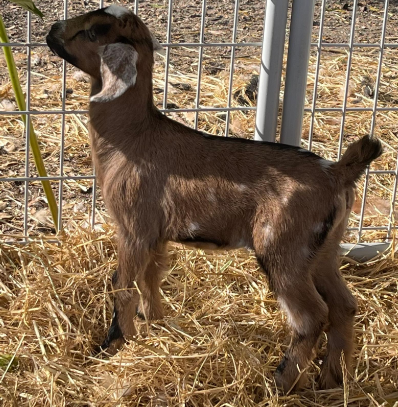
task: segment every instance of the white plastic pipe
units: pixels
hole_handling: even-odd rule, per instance
[[[289,40],[288,54],[283,109],[281,133],[281,143],[299,146],[301,140],[302,126],[309,60],[313,22],[315,0],[293,0],[292,13]]]
[[[340,252],[343,257],[347,257],[359,263],[365,262],[369,261],[387,250],[391,247],[391,243],[368,243],[346,244],[340,244]]]
[[[271,141],[275,141],[276,130],[279,104],[279,97],[286,28],[288,3],[288,0],[268,0],[266,6],[261,64],[259,82],[256,121],[255,140]]]

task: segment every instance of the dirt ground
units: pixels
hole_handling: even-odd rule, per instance
[[[199,42],[200,19],[202,6],[200,1],[186,0],[173,0],[173,23],[172,42]],[[327,0],[326,5],[323,41],[333,43],[348,42],[350,32],[351,16],[353,1],[340,0],[336,1]],[[383,16],[384,0],[366,0],[358,2],[357,21],[355,37],[355,42],[375,43],[379,41],[381,36],[380,30]],[[219,42],[220,38],[226,41],[233,25],[234,1],[228,0],[217,1],[209,0],[207,4],[205,25],[206,29],[205,42]],[[256,41],[261,39],[266,1],[257,0],[241,0],[238,36],[238,41]],[[44,42],[47,33],[51,25],[55,20],[64,18],[64,2],[60,0],[51,1],[45,0],[35,2],[44,15],[44,22],[32,17],[32,42]],[[139,14],[148,25],[152,27],[158,39],[166,43],[166,36],[168,1],[141,1],[139,5]],[[0,0],[2,14],[11,42],[24,42],[26,38],[26,28],[24,13],[18,7],[5,0]],[[397,28],[398,12],[398,0],[389,0],[386,42],[395,42],[398,38]],[[91,0],[68,0],[68,15],[72,16],[98,8],[99,2]],[[321,11],[321,1],[317,0],[315,5],[314,26],[319,27],[319,18]],[[133,8],[135,2],[127,2],[121,2]],[[315,27],[313,35],[315,41],[318,33]],[[289,17],[291,9],[291,3],[289,9]]]

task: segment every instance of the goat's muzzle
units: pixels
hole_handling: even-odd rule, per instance
[[[76,64],[76,59],[65,50],[64,45],[64,41],[63,37],[65,29],[66,22],[60,21],[54,24],[53,24],[49,33],[46,37],[46,41],[48,46],[51,50],[53,52],[60,57],[64,59],[74,65]]]

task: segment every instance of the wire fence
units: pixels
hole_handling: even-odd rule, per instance
[[[360,6],[364,12],[364,6],[356,0],[352,4],[350,31],[348,42],[330,43],[323,41],[323,35],[327,5],[326,1],[322,2],[320,15],[318,41],[311,44],[317,52],[313,94],[311,106],[304,109],[305,112],[310,112],[311,116],[308,139],[308,148],[312,149],[315,116],[316,112],[337,112],[341,114],[338,143],[338,151],[337,158],[341,157],[342,153],[347,113],[356,113],[371,112],[370,125],[367,132],[370,136],[377,136],[383,139],[385,135],[380,128],[376,131],[376,121],[379,113],[397,112],[397,99],[390,106],[379,106],[379,96],[381,79],[388,69],[383,63],[384,54],[386,49],[396,50],[398,43],[386,42],[387,24],[389,16],[389,0],[379,2],[382,7],[378,10],[382,15],[382,20],[378,30],[379,40],[375,41],[367,39],[363,42],[355,42],[357,26],[357,17]],[[394,224],[394,212],[397,193],[397,162],[395,158],[391,169],[366,170],[358,226],[351,226],[348,230],[357,232],[357,241],[361,243],[363,231],[385,231],[386,233],[381,236],[388,241],[392,238],[392,231],[397,228]],[[331,48],[336,49],[343,49],[347,51],[347,58],[344,87],[344,94],[341,107],[317,107],[319,73],[321,68],[321,54]],[[370,107],[357,107],[349,106],[348,100],[351,92],[350,85],[354,52],[364,50],[374,49],[378,51],[377,62],[376,76],[372,82],[366,77],[371,87],[367,89],[367,96],[371,96]],[[364,219],[370,179],[371,175],[381,176],[390,175],[394,177],[392,187],[389,191],[389,213],[384,218],[385,225],[365,225]],[[387,146],[395,153],[397,144],[392,143]],[[393,55],[396,64],[397,53]],[[392,132],[392,136],[396,139],[396,133]]]
[[[157,26],[150,25],[167,51],[159,71],[164,79],[157,78],[155,85],[160,110],[202,129],[225,136],[233,135],[251,137],[254,132],[256,101],[247,100],[247,83],[259,73],[265,6],[265,1],[257,1],[255,11],[250,0],[236,0],[232,3],[204,0],[195,6],[194,16],[190,16],[192,23],[192,37],[179,32],[181,16],[184,11],[184,2],[176,0],[124,4],[147,22],[146,16],[156,25],[156,18],[161,18],[162,34]],[[328,1],[316,1],[316,13],[312,41],[308,84],[304,110],[303,146],[323,155],[328,155],[319,146],[321,134],[317,137],[322,122],[327,115],[340,116],[333,125],[339,127],[330,154],[331,159],[340,157],[346,141],[345,133],[351,124],[347,124],[347,115],[371,114],[370,125],[363,126],[369,134],[381,135],[376,125],[382,114],[386,115],[382,121],[388,128],[389,138],[386,142],[394,165],[387,163],[384,168],[372,169],[366,173],[360,212],[350,225],[350,231],[355,234],[358,241],[391,238],[394,228],[394,207],[397,191],[397,161],[395,144],[390,142],[394,135],[394,112],[398,112],[397,102],[393,100],[387,105],[380,102],[380,88],[386,94],[386,66],[396,64],[398,43],[386,37],[389,15],[389,1],[382,2],[377,12],[382,15],[378,41],[355,41],[359,3],[355,0],[344,11],[346,18],[345,28],[350,27],[347,42],[331,42],[325,39],[325,29],[333,29],[333,21],[327,17],[334,13]],[[104,1],[80,3],[65,0],[56,2],[42,1],[38,6],[50,4],[41,37],[34,34],[40,24],[27,12],[25,17],[26,29],[18,27],[10,42],[1,44],[26,55],[26,65],[20,64],[20,72],[26,73],[26,111],[22,112],[7,107],[0,110],[0,144],[1,149],[7,141],[7,133],[21,130],[11,130],[21,113],[40,125],[42,121],[59,123],[57,153],[50,152],[45,162],[58,158],[57,170],[53,165],[51,173],[46,179],[52,182],[58,195],[59,225],[65,224],[77,213],[69,209],[69,182],[74,182],[90,191],[90,197],[84,196],[84,216],[79,212],[76,218],[80,220],[89,213],[89,223],[93,228],[98,222],[98,208],[102,202],[96,184],[95,173],[86,170],[81,175],[78,162],[72,165],[65,158],[69,149],[68,133],[73,126],[86,137],[87,110],[85,104],[70,105],[70,78],[74,72],[64,61],[55,66],[57,78],[61,80],[60,101],[54,109],[48,104],[38,105],[32,102],[32,89],[39,87],[33,83],[38,77],[45,93],[49,74],[34,69],[36,53],[49,54],[43,37],[54,21],[104,6]],[[12,152],[0,155],[0,201],[5,203],[0,221],[0,239],[6,241],[17,236],[24,239],[42,232],[49,233],[49,228],[41,229],[32,200],[43,199],[38,182],[44,178],[37,176],[31,162],[29,144],[30,130],[27,126],[19,154],[12,158]],[[357,50],[367,50],[377,64],[371,97],[352,105],[353,59]],[[345,78],[340,87],[343,91],[343,97],[329,105],[323,96],[327,82],[328,60],[323,61],[323,55],[331,56],[337,49],[344,61]],[[389,213],[370,224],[366,216],[367,196],[377,188],[384,189],[383,199],[389,201]],[[190,87],[191,97],[181,96],[181,103],[173,103],[175,83],[179,76],[195,86]],[[388,84],[393,95],[398,86],[390,66]],[[172,62],[195,57],[195,64],[188,63],[185,71]],[[23,168],[13,171],[6,161],[23,161]],[[223,20],[216,11],[218,7],[227,7],[229,14]],[[387,186],[377,178],[382,176],[392,177]],[[7,77],[3,74],[0,91],[7,87]],[[389,61],[386,65],[383,59],[386,49],[390,50]],[[221,62],[222,68],[210,63],[212,57]],[[285,112],[278,126],[289,120]],[[213,95],[220,91],[224,96],[215,99]],[[220,24],[214,29],[217,21],[224,21],[224,29]],[[210,84],[212,74],[219,82]],[[16,186],[20,189],[18,194],[14,193]],[[370,180],[376,176],[376,185]],[[247,82],[241,86],[242,77]],[[88,147],[86,142],[80,149]],[[172,52],[179,52],[177,58]]]
[[[163,99],[160,110],[165,113],[179,114],[184,113],[195,113],[194,125],[197,129],[199,122],[199,114],[205,112],[211,112],[216,114],[222,112],[226,114],[224,135],[228,134],[231,111],[255,111],[255,106],[243,106],[239,107],[231,105],[232,95],[232,85],[236,52],[236,47],[244,48],[249,47],[261,48],[261,36],[258,41],[237,41],[237,33],[239,9],[239,0],[234,4],[232,35],[220,42],[205,42],[205,22],[207,6],[206,0],[202,2],[201,9],[199,42],[171,42],[173,23],[172,19],[174,2],[170,0],[167,5],[167,13],[166,42],[162,43],[166,50],[164,69]],[[26,49],[27,58],[26,73],[26,90],[27,106],[26,111],[4,110],[0,111],[0,120],[26,113],[28,119],[40,116],[51,122],[54,116],[61,116],[59,161],[58,175],[50,175],[46,177],[39,177],[32,174],[29,146],[30,131],[29,126],[26,130],[25,139],[24,173],[16,176],[4,176],[3,170],[0,179],[0,183],[24,183],[24,200],[18,205],[24,208],[19,214],[23,216],[23,229],[21,235],[26,238],[30,235],[30,226],[29,201],[30,197],[29,188],[30,184],[44,179],[58,182],[58,186],[59,226],[65,221],[65,214],[63,210],[63,205],[65,201],[64,190],[64,182],[72,180],[79,181],[91,181],[92,200],[90,222],[93,228],[96,222],[97,191],[94,172],[88,175],[78,175],[72,176],[65,173],[64,166],[66,131],[66,118],[75,115],[87,115],[87,109],[70,109],[66,103],[68,96],[68,78],[70,74],[66,63],[62,61],[62,73],[61,104],[60,108],[38,110],[31,108],[32,68],[32,50],[40,48],[47,50],[45,42],[37,42],[32,40],[32,16],[27,12],[26,42],[14,42],[4,43],[0,45]],[[170,83],[169,72],[172,48],[196,49],[198,53],[196,97],[193,107],[185,108],[169,108],[168,100]],[[220,53],[220,47],[230,51],[230,57],[229,90],[226,105],[221,107],[205,106],[200,105],[203,70],[204,49],[217,48]],[[63,4],[63,11],[59,4],[54,6],[55,11],[53,21],[49,22],[48,27],[59,18],[68,18],[70,14],[69,6],[72,2],[65,0]],[[104,5],[103,1],[90,3],[85,9],[73,13],[78,14]],[[125,4],[139,16],[142,7],[137,1],[133,6]],[[8,236],[4,233],[3,238]]]

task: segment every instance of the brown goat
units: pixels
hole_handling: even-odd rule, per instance
[[[168,240],[208,248],[232,248],[245,247],[253,250],[281,306],[287,314],[292,331],[292,340],[275,374],[277,384],[285,391],[303,384],[303,375],[298,379],[300,373],[308,366],[322,331],[327,329],[328,345],[320,381],[323,389],[342,384],[343,374],[340,360],[342,353],[349,367],[353,344],[353,321],[356,310],[356,302],[340,274],[338,264],[340,243],[354,199],[355,184],[369,163],[382,153],[380,141],[366,136],[350,145],[341,160],[336,163],[325,160],[310,152],[286,145],[212,136],[196,131],[168,118],[157,110],[153,103],[152,84],[153,52],[160,49],[160,45],[141,20],[131,12],[117,6],[112,6],[54,24],[47,38],[48,45],[57,54],[91,76],[90,131],[93,160],[106,205],[118,226],[118,268],[113,277],[115,291],[114,314],[108,336],[102,347],[116,351],[126,339],[136,334],[133,318],[137,313],[149,319],[158,319],[163,317],[159,288],[166,262],[166,248]]]

